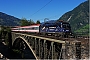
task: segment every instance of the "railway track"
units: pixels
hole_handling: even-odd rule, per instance
[[[77,41],[89,40],[89,36],[70,36],[67,38],[57,36],[45,35],[36,34],[32,34],[32,35],[37,36],[48,38],[55,39],[59,39],[57,40],[61,39],[59,40],[65,40],[63,41],[68,40],[68,41],[71,40],[69,41],[79,40]]]

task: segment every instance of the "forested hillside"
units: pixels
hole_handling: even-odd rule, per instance
[[[8,15],[4,13],[0,12],[0,25],[7,26],[16,26],[20,25],[20,19],[17,18],[13,16]]]
[[[84,33],[82,32],[87,33],[89,32],[89,1],[86,1],[82,3],[71,11],[67,12],[58,19],[61,20],[68,21],[71,25],[72,31],[76,33],[77,32],[78,33],[82,33],[80,32]],[[86,27],[88,28],[85,28]]]

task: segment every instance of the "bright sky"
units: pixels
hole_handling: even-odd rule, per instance
[[[23,17],[27,19],[28,20],[32,19],[35,23],[38,19],[39,20],[42,22],[43,22],[45,18],[49,18],[51,20],[57,20],[59,18],[65,13],[69,11],[70,11],[76,7],[81,3],[87,1],[85,0],[0,0],[0,12],[2,12],[12,16],[16,17],[20,19]]]

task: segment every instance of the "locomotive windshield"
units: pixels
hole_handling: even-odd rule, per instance
[[[71,28],[69,23],[63,23],[62,26],[64,28],[69,28],[70,29]]]

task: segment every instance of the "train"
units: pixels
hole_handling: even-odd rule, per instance
[[[39,33],[39,28],[40,24],[32,24],[34,25],[26,26],[17,26],[13,28],[11,28],[11,31],[14,32],[20,32],[24,33],[22,32],[31,33]]]
[[[56,36],[60,37],[58,36],[64,37],[72,35],[71,27],[69,23],[67,22],[65,22],[61,20],[59,21],[55,20],[51,20],[49,21],[43,22],[39,24],[35,24],[28,26],[22,26],[21,28],[21,26],[13,28],[12,29],[13,32],[24,32],[33,33],[37,33],[43,35],[48,35],[53,36],[51,35]]]

